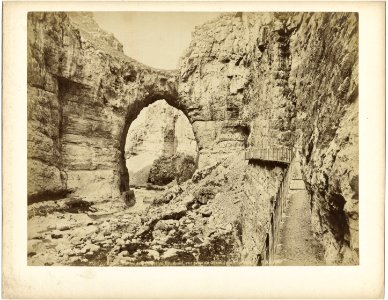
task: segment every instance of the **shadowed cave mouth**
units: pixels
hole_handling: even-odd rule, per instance
[[[179,110],[171,106],[164,100],[158,100],[141,110],[141,111],[129,126],[122,155],[124,155],[125,165],[128,176],[128,182],[120,187],[121,194],[129,189],[127,187],[131,190],[145,189],[150,190],[162,190],[181,183],[191,178],[197,167],[198,150],[192,127],[187,117]]]

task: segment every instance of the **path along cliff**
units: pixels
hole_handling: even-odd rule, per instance
[[[279,238],[274,259],[274,265],[291,265],[295,266],[308,265],[324,265],[326,264],[323,258],[324,252],[323,246],[319,242],[314,235],[312,228],[311,217],[311,201],[303,181],[298,158],[290,165],[291,177],[288,199],[285,210],[283,213],[282,221],[279,232]]]
[[[313,234],[323,245],[325,262],[331,264],[358,264],[358,14],[352,13],[227,13],[196,28],[190,46],[182,56],[178,70],[157,70],[135,61],[124,54],[120,43],[111,35],[100,29],[90,14],[30,12],[28,16],[28,195],[31,218],[29,224],[34,222],[36,208],[46,203],[47,208],[37,214],[50,224],[58,219],[84,218],[84,214],[94,214],[89,210],[92,205],[97,212],[127,211],[120,195],[129,189],[129,175],[125,163],[125,142],[128,129],[143,108],[160,99],[183,112],[191,124],[198,147],[198,169],[191,179],[175,187],[154,203],[144,215],[122,218],[112,222],[112,227],[84,219],[86,228],[93,225],[78,245],[98,243],[101,239],[107,245],[103,254],[125,246],[130,254],[135,247],[142,253],[139,238],[147,241],[164,240],[177,248],[181,241],[175,234],[187,234],[176,228],[188,228],[189,247],[206,244],[201,257],[198,251],[186,257],[188,261],[199,261],[210,264],[229,263],[253,265],[263,246],[270,222],[269,208],[287,169],[279,164],[249,163],[243,159],[247,148],[300,147],[303,178],[311,201],[311,218]],[[39,246],[46,245],[57,254],[70,236],[56,232],[49,225],[30,237]],[[117,228],[124,228],[134,236],[123,240],[114,233],[111,239],[93,237],[109,227],[119,235],[125,234]],[[162,246],[159,255],[177,253],[183,249],[169,250]],[[81,262],[91,245],[74,255]],[[214,233],[207,224],[221,224]],[[41,252],[33,250],[30,259],[36,259]],[[127,219],[132,227],[128,228],[120,221]],[[72,209],[73,203],[83,203],[80,208]],[[45,200],[58,201],[50,206]],[[213,209],[211,214],[207,211],[208,205]]]

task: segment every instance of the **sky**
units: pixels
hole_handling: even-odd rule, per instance
[[[177,69],[179,58],[189,46],[191,39],[191,34],[194,30],[195,26],[200,25],[209,20],[217,17],[220,13],[188,12],[94,12],[94,18],[101,28],[108,32],[113,33],[116,38],[123,44],[125,54],[145,64],[155,68],[168,69]]]

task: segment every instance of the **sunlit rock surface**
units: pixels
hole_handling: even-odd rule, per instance
[[[51,264],[109,264],[120,265],[143,264],[256,264],[257,254],[261,251],[270,220],[269,205],[278,190],[286,169],[284,165],[251,163],[244,159],[244,149],[280,146],[294,147],[301,155],[303,176],[311,201],[313,227],[316,237],[324,247],[325,262],[329,264],[358,264],[358,21],[355,13],[227,13],[196,28],[191,44],[180,60],[180,69],[175,71],[154,70],[125,56],[119,42],[99,29],[89,14],[30,13],[28,17],[28,194],[30,201],[78,196],[96,203],[85,212],[83,207],[76,216],[66,214],[67,200],[54,204],[44,213],[33,205],[29,223],[33,228],[49,224],[65,215],[74,226],[74,231],[58,232],[49,225],[39,235],[33,229],[29,238],[36,234],[50,240],[48,253],[44,243],[31,242],[31,264],[42,264],[50,253]],[[120,193],[129,189],[129,175],[125,163],[125,148],[128,129],[143,108],[162,98],[186,115],[192,127],[198,147],[198,169],[188,181],[171,187],[157,195],[147,205],[124,209]],[[102,212],[117,216],[109,222],[95,216]],[[67,254],[66,245],[79,249]],[[109,209],[100,203],[109,203]]]

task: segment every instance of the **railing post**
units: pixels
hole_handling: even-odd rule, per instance
[[[269,265],[273,263],[273,260],[276,253],[279,240],[279,232],[283,215],[286,211],[289,188],[290,176],[292,169],[291,162],[293,158],[293,152],[289,147],[272,148],[272,151],[269,147],[256,150],[261,159],[276,160],[289,163],[274,198],[274,202],[269,206],[270,224],[268,234],[269,239],[268,246],[266,241],[264,250],[262,250],[262,261],[266,259]]]

